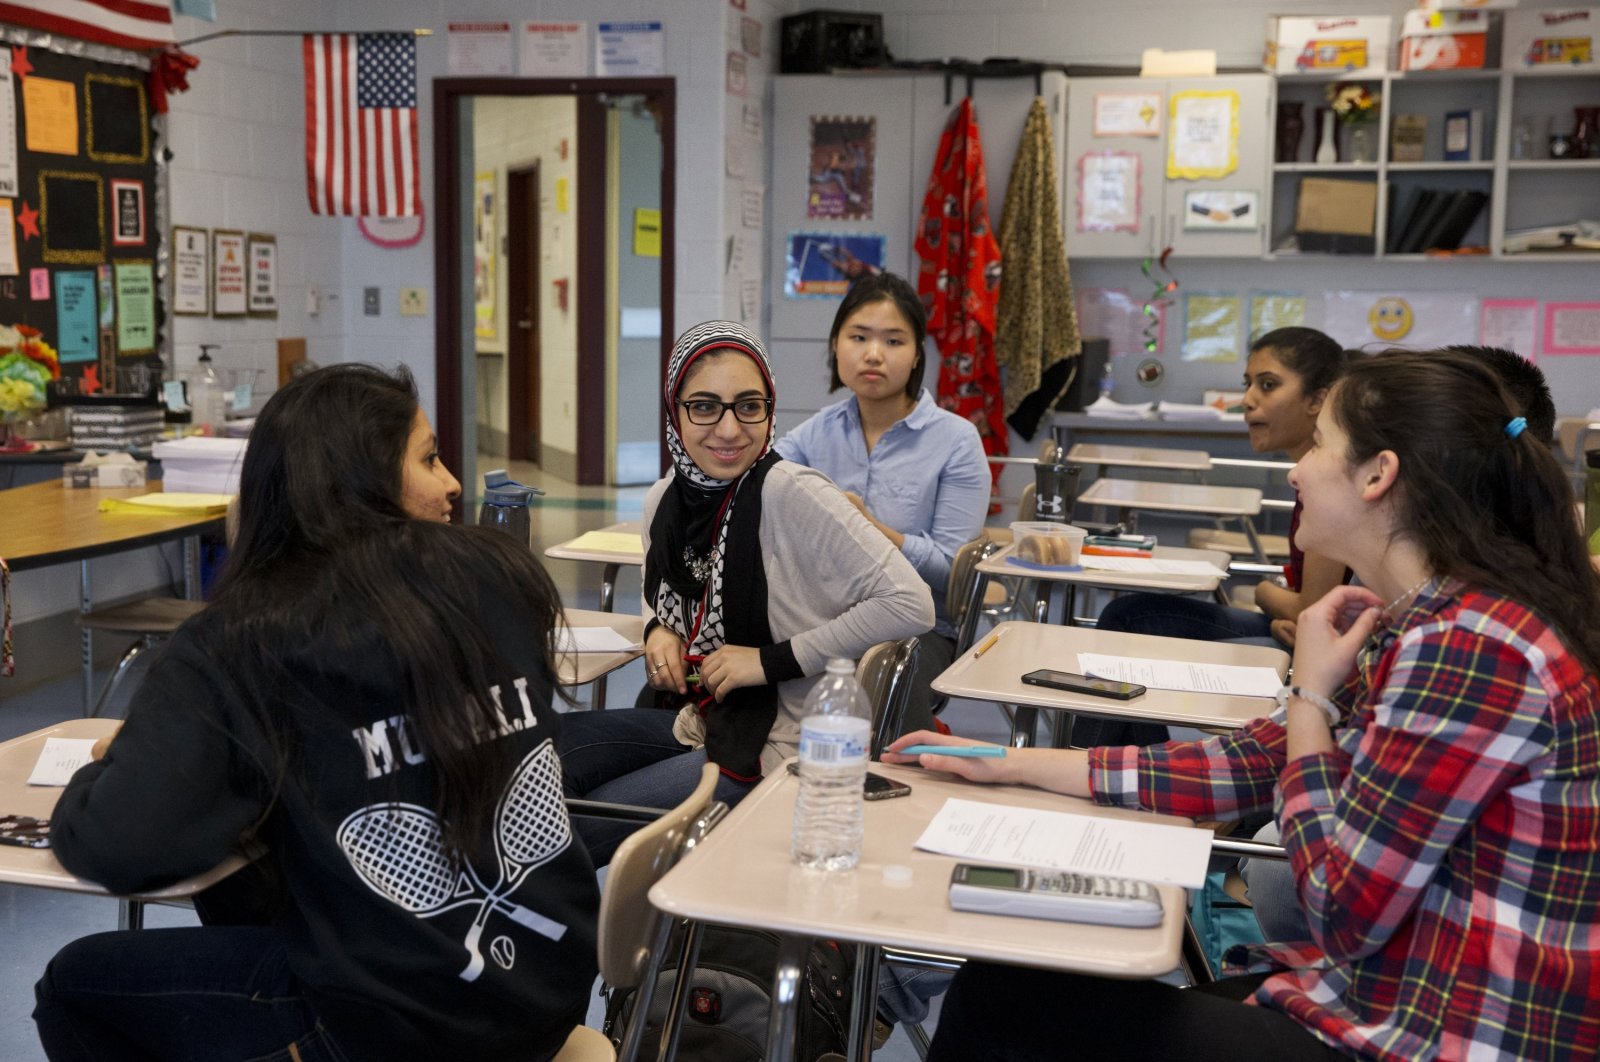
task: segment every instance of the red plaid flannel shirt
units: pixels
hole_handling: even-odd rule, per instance
[[[1600,683],[1571,656],[1553,630],[1525,606],[1455,584],[1427,587],[1404,617],[1364,647],[1350,681],[1333,697],[1348,714],[1333,751],[1288,761],[1281,712],[1207,742],[1091,751],[1091,787],[1098,802],[1225,821],[1277,801],[1277,816],[1314,941],[1234,951],[1250,971],[1281,971],[1264,982],[1253,1001],[1286,1012],[1329,1044],[1360,1057],[1380,1059],[1574,1059],[1600,1056]]]

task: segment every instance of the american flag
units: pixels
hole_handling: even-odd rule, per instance
[[[410,34],[317,34],[304,37],[308,203],[313,213],[386,217],[413,216],[420,213],[415,39]]]
[[[0,3],[0,22],[32,28],[102,44],[135,50],[158,48],[174,43],[171,0],[12,0]]]

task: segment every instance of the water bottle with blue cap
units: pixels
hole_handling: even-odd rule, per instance
[[[530,505],[533,497],[544,494],[543,489],[519,483],[511,479],[505,469],[486,471],[484,479],[484,495],[478,521],[480,526],[492,527],[503,531],[532,549],[532,527]]]

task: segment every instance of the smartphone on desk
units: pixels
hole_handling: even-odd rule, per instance
[[[1022,675],[1022,683],[1119,700],[1130,700],[1143,695],[1146,691],[1146,686],[1048,669],[1040,669]]]
[[[890,799],[909,795],[912,791],[910,785],[870,772],[865,775],[864,788],[864,799],[870,801]],[[791,761],[787,768],[790,774],[799,775],[798,761]]]

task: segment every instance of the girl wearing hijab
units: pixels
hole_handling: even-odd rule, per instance
[[[708,758],[722,770],[717,799],[734,802],[785,758],[796,753],[805,697],[831,657],[858,658],[877,642],[917,635],[933,626],[934,610],[928,587],[903,556],[824,475],[782,459],[772,450],[774,391],[769,359],[760,338],[739,324],[714,320],[689,329],[675,343],[663,391],[673,472],[650,488],[644,503],[646,672],[661,707],[570,714],[559,739],[569,796],[668,808],[688,795]],[[598,826],[584,832],[598,863],[608,858],[612,847]]]

